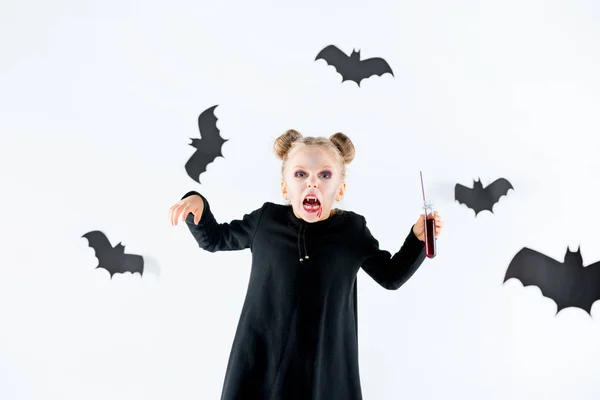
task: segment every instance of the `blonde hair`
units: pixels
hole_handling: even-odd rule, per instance
[[[285,132],[276,139],[274,143],[274,151],[277,157],[283,161],[281,171],[283,175],[290,153],[301,144],[312,146],[323,146],[329,149],[341,171],[341,180],[345,180],[345,174],[346,170],[345,165],[350,163],[355,158],[355,149],[353,144],[349,137],[340,132],[333,134],[329,138],[321,137],[303,137],[297,130],[290,129]]]

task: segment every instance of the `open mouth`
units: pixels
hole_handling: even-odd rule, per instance
[[[316,196],[312,195],[308,195],[303,201],[303,206],[304,210],[310,213],[316,212],[320,212],[321,208],[321,204],[319,200]]]

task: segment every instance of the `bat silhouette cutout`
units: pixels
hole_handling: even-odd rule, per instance
[[[328,65],[333,66],[342,77],[342,83],[345,81],[353,81],[357,83],[359,87],[362,80],[373,76],[381,76],[387,72],[394,76],[393,72],[387,61],[381,58],[371,58],[363,60],[360,59],[360,51],[353,50],[350,56],[347,55],[334,45],[329,45],[320,51],[314,60],[324,59]]]
[[[483,186],[480,179],[476,181],[474,179],[473,189],[459,184],[455,184],[455,200],[459,202],[459,204],[464,204],[475,211],[475,217],[480,211],[487,210],[493,213],[493,206],[499,201],[502,196],[507,195],[509,189],[514,189],[511,183],[506,178],[499,178],[485,188]]]
[[[144,261],[142,255],[126,254],[124,251],[125,247],[120,243],[113,247],[104,233],[100,231],[91,231],[81,236],[87,239],[90,247],[94,249],[96,257],[99,261],[97,268],[101,268],[105,269],[109,272],[111,279],[115,273],[120,273],[131,272],[132,274],[137,272],[143,275],[144,267]]]
[[[518,279],[525,286],[536,286],[541,290],[542,295],[557,303],[557,315],[560,310],[570,307],[576,307],[586,311],[591,317],[591,309],[594,302],[600,298],[600,261],[584,267],[580,247],[575,253],[567,249],[563,263],[536,251],[524,246],[514,257],[509,264],[503,283],[512,278]]]
[[[220,132],[216,125],[217,119],[214,112],[217,105],[207,109],[200,114],[198,118],[198,127],[200,132],[201,138],[191,138],[190,146],[196,148],[196,150],[185,164],[185,169],[188,175],[196,182],[200,184],[200,174],[206,171],[207,166],[211,163],[218,157],[223,157],[222,152],[222,145],[230,139],[224,139],[220,136]]]

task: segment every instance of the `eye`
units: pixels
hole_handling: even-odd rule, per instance
[[[300,170],[295,172],[294,176],[300,178],[306,177],[306,172]],[[320,174],[320,176],[323,178],[327,179],[331,178],[331,172],[327,171],[325,171]]]

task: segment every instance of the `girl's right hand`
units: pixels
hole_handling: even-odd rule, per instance
[[[173,205],[170,209],[169,213],[169,217],[173,226],[178,224],[179,220],[184,221],[190,212],[194,215],[194,223],[197,225],[200,221],[200,219],[203,213],[204,205],[204,201],[199,195],[195,194],[185,198]]]

